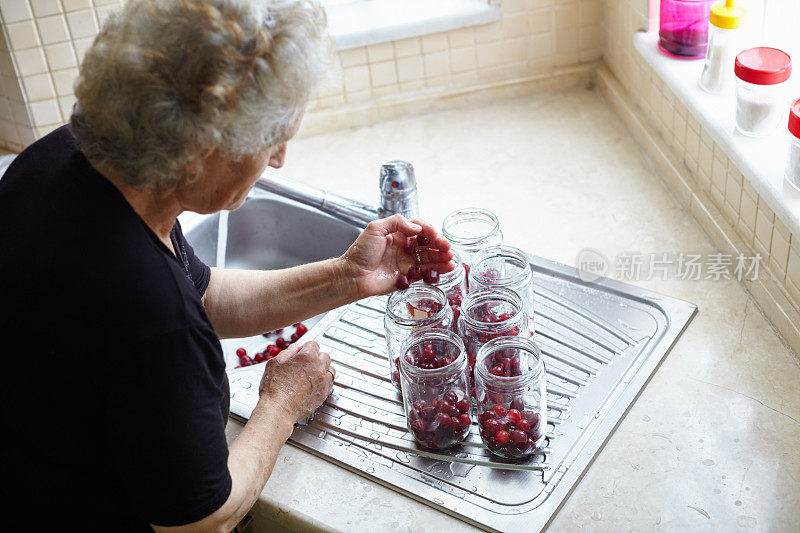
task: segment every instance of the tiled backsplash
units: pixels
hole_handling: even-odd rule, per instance
[[[368,102],[389,95],[412,94],[436,88],[467,86],[528,76],[599,59],[602,54],[602,32],[603,0],[502,0],[502,19],[490,24],[341,51],[337,54],[341,68],[311,105],[312,111]],[[122,0],[0,0],[0,12],[3,22],[3,36],[0,53],[0,147],[17,151],[67,121],[74,103],[73,88],[79,60],[92,41],[108,12],[119,8]]]
[[[100,25],[110,11],[120,8],[121,0],[0,0],[0,12],[3,32],[0,53],[0,147],[17,151],[67,121],[74,102],[73,89],[79,59],[90,45]]]
[[[604,61],[627,91],[628,100],[635,105],[649,124],[663,139],[675,158],[683,163],[693,181],[690,185],[695,192],[699,191],[709,198],[721,218],[722,225],[740,237],[753,253],[759,253],[772,278],[786,290],[796,311],[800,311],[800,235],[793,235],[758,194],[723,150],[666,85],[634,48],[631,36],[634,32],[648,27],[647,4],[644,0],[606,0]]]

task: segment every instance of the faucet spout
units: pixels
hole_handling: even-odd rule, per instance
[[[261,176],[254,185],[255,188],[269,192],[315,208],[356,227],[363,228],[371,221],[384,216],[383,210],[363,203],[348,199],[336,194],[283,177],[267,169]]]

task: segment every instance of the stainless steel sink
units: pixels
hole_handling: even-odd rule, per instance
[[[181,217],[184,232],[198,257],[208,265],[242,269],[282,269],[337,256],[344,252],[360,233],[357,228],[311,208],[264,191],[254,190],[243,206],[232,212],[222,212],[214,215]],[[228,369],[232,369],[239,363],[235,353],[237,348],[244,347],[250,355],[263,349],[267,344],[261,336],[239,339],[225,339],[221,341]],[[310,329],[321,319],[322,315],[304,321]]]
[[[304,339],[317,341],[331,354],[338,373],[333,392],[310,421],[296,426],[291,443],[415,499],[485,529],[500,531],[540,531],[549,523],[696,312],[695,305],[605,278],[589,283],[581,281],[574,268],[531,256],[536,296],[536,339],[545,356],[548,378],[548,446],[529,460],[503,460],[490,455],[478,437],[475,425],[468,440],[451,450],[435,452],[416,445],[406,428],[401,399],[390,381],[382,322],[386,297],[369,298],[320,316]],[[340,254],[356,235],[358,230],[307,208],[269,196],[257,196],[229,216],[226,265],[241,268],[278,268]],[[246,421],[255,406],[262,365],[229,370],[232,415]],[[202,259],[216,265],[219,218],[210,217],[186,230],[188,239]],[[229,340],[225,351],[231,355],[236,346],[263,348],[263,338]]]

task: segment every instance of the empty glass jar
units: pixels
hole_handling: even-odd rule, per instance
[[[403,344],[412,333],[419,330],[436,328],[447,329],[452,327],[452,311],[442,290],[435,286],[424,284],[415,284],[405,290],[395,292],[388,299],[384,322],[391,380],[399,389],[400,385],[399,359],[402,354]]]
[[[480,433],[482,439],[492,453],[507,458],[518,458],[530,455],[544,443],[547,424],[546,376],[544,363],[538,347],[529,339],[518,337],[499,337],[488,342],[479,349],[475,371],[476,395]]]
[[[434,329],[416,332],[409,336],[404,346],[400,366],[403,400],[408,426],[416,441],[429,448],[437,449],[448,448],[462,441],[468,435],[471,424],[471,404],[468,394],[468,369],[463,341],[450,330]]]
[[[525,253],[520,249],[506,245],[488,247],[475,257],[469,276],[470,280],[469,284],[473,290],[481,288],[509,288],[518,294],[523,302],[528,319],[528,328],[531,336],[534,332],[534,291],[532,270]]]
[[[458,252],[461,260],[468,270],[472,265],[473,257],[486,247],[502,244],[503,238],[498,219],[491,211],[480,208],[463,208],[448,214],[443,221],[442,230],[443,236],[451,243],[452,249]]]
[[[478,351],[483,345],[492,339],[503,336],[529,336],[528,322],[523,303],[516,292],[505,288],[490,288],[469,292],[462,305],[462,309],[457,326],[458,333],[463,340],[467,354],[467,359],[470,370],[470,391],[474,394],[474,383],[472,379],[472,375],[475,365]]]

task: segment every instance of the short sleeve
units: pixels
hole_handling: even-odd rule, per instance
[[[192,247],[186,240],[182,232],[180,223],[177,219],[171,232],[177,247],[177,251],[185,267],[189,274],[190,278],[201,297],[203,296],[208,286],[210,279],[210,268],[196,256]]]
[[[117,361],[114,386],[106,415],[109,431],[106,453],[110,456],[108,467],[120,486],[125,487],[126,508],[136,511],[136,519],[146,523],[164,526],[183,525],[197,521],[211,514],[224,504],[231,492],[231,478],[227,467],[228,451],[225,430],[226,417],[222,405],[227,406],[228,388],[218,341],[210,329],[189,327],[159,335],[124,351],[126,360]]]

